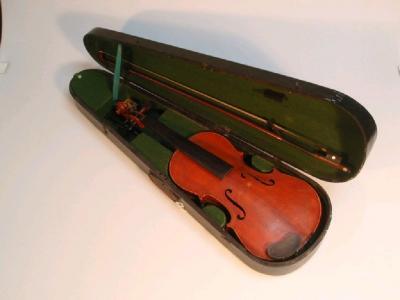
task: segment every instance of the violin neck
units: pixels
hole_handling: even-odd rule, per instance
[[[177,133],[165,125],[158,121],[150,117],[146,117],[143,121],[144,126],[150,131],[154,134],[162,141],[167,144],[167,146],[177,150],[179,150],[188,156],[218,178],[222,179],[233,167],[233,166],[211,153]]]

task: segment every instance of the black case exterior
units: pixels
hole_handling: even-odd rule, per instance
[[[226,136],[233,139],[236,145],[241,146],[245,149],[250,149],[256,153],[275,160],[281,170],[305,180],[313,186],[320,196],[322,207],[322,215],[320,224],[315,233],[305,247],[291,258],[280,261],[268,261],[260,259],[252,255],[232,236],[212,222],[192,199],[191,195],[177,188],[170,179],[156,170],[152,169],[144,157],[134,151],[128,142],[119,134],[112,125],[97,114],[86,102],[75,87],[76,74],[70,84],[70,92],[77,102],[78,108],[125,153],[146,172],[154,183],[160,188],[175,202],[193,216],[197,220],[216,238],[240,259],[255,270],[268,274],[278,275],[287,273],[295,269],[305,262],[315,250],[325,234],[329,225],[331,217],[331,204],[328,196],[321,186],[311,179],[301,173],[284,161],[277,159],[275,155],[268,154],[268,149],[260,149],[242,142],[240,138],[236,141],[234,137]],[[361,152],[365,154],[360,169],[376,135],[376,126],[370,114],[359,104],[351,98],[336,91],[281,75],[245,66],[231,62],[159,43],[104,29],[98,28],[85,35],[85,43],[92,56],[96,59],[95,49],[100,51],[105,42],[109,48],[116,48],[116,45],[121,44],[129,49],[135,45],[139,45],[152,51],[156,50],[182,59],[182,61],[200,61],[208,65],[217,66],[227,72],[240,73],[247,78],[258,76],[290,92],[293,90],[300,91],[329,102],[340,107],[355,118],[357,124],[360,128],[365,142],[364,147]],[[132,78],[123,78],[121,83],[135,88],[141,84],[132,82]],[[191,118],[200,123],[202,120],[197,119],[196,115],[189,112],[186,116]],[[113,75],[104,71],[97,70],[102,73],[112,82]],[[219,128],[218,124],[213,124],[215,128]],[[329,181],[336,181],[333,177]]]

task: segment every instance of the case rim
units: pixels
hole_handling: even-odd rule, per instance
[[[176,105],[176,110],[187,115],[195,121],[229,137],[233,143],[276,162],[277,167],[306,181],[312,185],[319,194],[323,208],[320,224],[310,240],[297,254],[290,258],[280,261],[270,261],[262,260],[252,255],[233,237],[210,221],[198,205],[194,203],[191,196],[178,188],[165,176],[159,172],[151,169],[146,158],[135,152],[127,140],[122,137],[110,123],[100,116],[85,101],[77,91],[75,86],[78,76],[92,72],[106,77],[111,83],[113,79],[113,71],[110,67],[99,62],[96,51],[90,44],[94,42],[100,45],[106,41],[115,51],[119,45],[125,48],[133,45],[163,51],[169,56],[180,54],[183,61],[202,61],[212,69],[217,65],[227,72],[240,73],[247,79],[261,78],[277,85],[284,86],[289,91],[300,91],[313,97],[320,97],[322,101],[327,101],[353,114],[355,122],[362,130],[360,132],[365,142],[361,151],[364,155],[357,171],[346,178],[322,178],[331,181],[342,181],[350,179],[357,174],[363,164],[376,136],[376,126],[371,116],[361,105],[351,98],[336,91],[285,76],[223,60],[194,52],[101,28],[96,28],[85,36],[84,42],[90,55],[101,65],[110,71],[96,70],[85,70],[75,74],[70,83],[70,92],[76,101],[78,108],[125,153],[147,173],[152,181],[158,186],[175,202],[185,209],[215,237],[240,259],[249,266],[256,270],[267,274],[280,275],[292,271],[304,263],[316,249],[326,232],[331,219],[331,203],[327,194],[320,185],[304,174],[295,169],[290,163],[283,161],[275,155],[248,144],[236,136],[231,136],[223,128],[207,120],[202,119],[186,110],[180,110],[179,105]],[[141,85],[122,72],[121,84],[135,89],[148,98],[148,89],[141,90]],[[160,101],[164,97],[150,91],[152,97],[159,96]],[[307,172],[307,168],[301,168]]]

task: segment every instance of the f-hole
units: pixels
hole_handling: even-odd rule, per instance
[[[237,219],[241,220],[245,219],[246,215],[246,213],[244,209],[231,197],[232,191],[233,193],[232,189],[226,189],[225,191],[225,195],[228,200],[242,212],[237,215]]]

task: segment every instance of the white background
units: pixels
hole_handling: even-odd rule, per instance
[[[34,0],[3,0],[4,37],[0,52],[0,61],[10,61],[8,72],[0,77],[0,299],[275,299],[400,299],[400,225],[399,172],[400,78],[398,68],[400,61],[400,4],[398,0],[310,1],[184,1]],[[339,90],[355,98],[371,112],[378,124],[378,139],[361,173],[354,180],[339,184],[320,182],[330,195],[333,206],[333,219],[329,231],[315,255],[297,271],[283,276],[269,276],[255,272],[238,260],[184,211],[180,210],[123,154],[77,110],[68,91],[69,80],[76,71],[96,66],[83,47],[82,36],[96,25],[114,29],[299,78]]]

